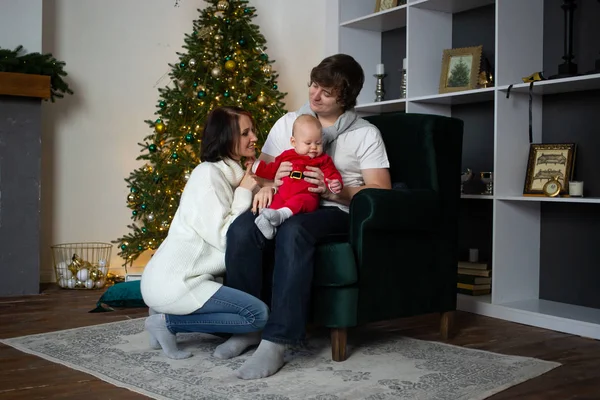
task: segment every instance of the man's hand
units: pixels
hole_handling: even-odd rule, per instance
[[[327,192],[327,187],[324,180],[324,175],[321,170],[317,167],[307,166],[306,169],[309,170],[304,172],[305,177],[304,180],[309,183],[316,185],[318,187],[310,187],[307,189],[311,192],[321,194]]]
[[[255,214],[261,209],[266,208],[270,206],[273,198],[273,191],[272,187],[268,186],[260,189],[256,194],[253,199],[252,209],[252,213]]]
[[[281,163],[277,171],[274,181],[274,186],[277,187],[281,186],[283,183],[282,178],[289,176],[293,166],[291,162],[287,161]]]
[[[326,179],[326,182],[328,187],[331,192],[335,194],[339,194],[341,192],[342,186],[341,182],[337,179],[332,180]]]

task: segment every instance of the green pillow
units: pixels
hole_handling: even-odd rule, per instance
[[[117,283],[110,287],[106,291],[100,298],[97,303],[97,307],[89,312],[103,312],[114,311],[113,307],[122,307],[126,308],[143,307],[147,307],[143,300],[140,287],[141,280],[125,282]]]

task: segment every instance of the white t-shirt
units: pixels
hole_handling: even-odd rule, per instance
[[[361,128],[340,134],[335,141],[328,146],[327,152],[332,158],[343,179],[343,185],[351,187],[357,187],[365,185],[361,170],[368,169],[389,168],[389,163],[384,143],[379,131],[374,125]],[[290,140],[293,123],[298,116],[297,112],[289,112],[278,120],[272,128],[262,149],[263,153],[274,157],[291,148]],[[350,211],[348,207],[331,201],[321,200],[321,206],[336,206],[346,212]]]

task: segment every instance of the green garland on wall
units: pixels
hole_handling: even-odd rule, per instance
[[[51,101],[54,102],[56,98],[63,98],[65,94],[74,94],[67,84],[63,79],[67,74],[63,68],[67,63],[55,59],[50,53],[42,54],[37,52],[26,54],[21,54],[24,46],[19,46],[14,50],[4,49],[0,48],[0,72],[9,72],[16,73],[33,74],[50,76],[51,80]]]

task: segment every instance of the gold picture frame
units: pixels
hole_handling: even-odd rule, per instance
[[[398,0],[376,0],[375,13],[379,12],[396,7],[397,5],[398,7]]]
[[[556,177],[561,185],[560,195],[568,193],[568,183],[572,178],[576,152],[576,145],[573,143],[554,143],[552,144],[531,144],[530,147],[525,181],[523,195],[544,195],[543,186],[550,180]]]
[[[452,49],[447,49],[443,51],[442,64],[439,89],[439,93],[447,93],[475,89],[478,87],[478,82],[481,63],[482,51],[483,45],[478,46]]]

